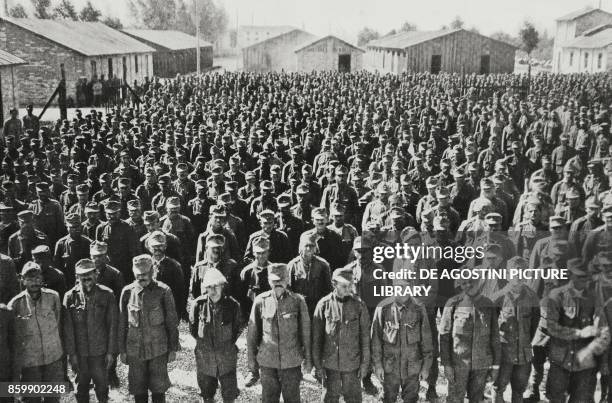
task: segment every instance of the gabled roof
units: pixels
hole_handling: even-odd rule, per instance
[[[124,29],[121,31],[137,39],[141,39],[170,50],[177,50],[192,49],[197,47],[197,38],[193,36],[180,31],[172,30],[131,29]],[[200,38],[200,47],[212,47],[211,43]]]
[[[597,8],[590,7],[586,7],[586,8],[569,13],[563,16],[556,19],[556,21],[571,21],[596,11],[600,11],[611,15],[612,17],[612,14],[609,13],[601,9]]]
[[[0,67],[9,66],[27,64],[24,60],[3,50],[0,50]]]
[[[131,37],[100,22],[88,22],[64,20],[32,19],[28,18],[20,19],[4,17],[1,21],[8,22],[74,51],[85,56],[109,55],[154,52],[154,49]]]
[[[575,38],[562,45],[563,48],[573,48],[594,49],[607,47],[608,45],[612,44],[612,28],[608,28],[600,31],[594,34],[587,36],[583,35]]]
[[[375,47],[395,49],[403,49],[431,40],[435,39],[460,31],[460,29],[454,29],[450,30],[428,31],[416,31],[402,32],[371,41],[367,45],[367,47]]]
[[[339,41],[346,45],[346,46],[350,47],[354,49],[365,53],[365,51],[364,50],[341,39],[333,35],[329,35],[324,37],[309,41],[296,47],[295,51],[296,53],[306,48],[316,44],[320,42],[326,41],[330,39],[334,39]]]
[[[309,42],[317,38],[316,36],[300,29],[292,29],[292,30],[280,34],[252,44],[242,49],[248,49],[253,47],[260,46],[268,42],[274,41],[283,36],[290,35],[296,33],[302,33],[307,35],[311,37],[307,39],[302,42],[303,43]]]

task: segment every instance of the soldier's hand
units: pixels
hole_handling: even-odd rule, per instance
[[[374,372],[377,378],[382,382],[384,381],[384,370],[382,367],[378,367],[374,369]]]
[[[173,351],[168,354],[168,363],[172,362],[176,360],[176,353],[177,352]]]
[[[128,364],[127,361],[127,354],[125,353],[121,353],[120,355],[120,359],[122,363],[127,365]]]
[[[112,367],[114,360],[114,356],[111,354],[107,354],[105,357],[105,363],[107,370],[110,370],[111,366]]]
[[[599,330],[596,326],[592,325],[586,326],[588,327],[583,328],[578,331],[578,336],[581,338],[586,338],[595,337],[599,335]]]
[[[444,366],[444,373],[446,378],[449,382],[453,382],[455,381],[455,377],[454,370],[451,366]]]
[[[74,372],[78,372],[79,368],[79,364],[78,357],[76,354],[70,354],[69,357],[70,364],[72,369]]]

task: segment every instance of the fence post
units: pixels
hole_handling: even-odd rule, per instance
[[[63,120],[67,120],[66,90],[66,83],[64,66],[63,62],[60,66],[61,80],[59,85],[58,98],[58,103],[60,111],[60,118]]]

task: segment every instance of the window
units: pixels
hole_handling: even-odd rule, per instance
[[[95,60],[91,60],[90,63],[91,69],[91,73],[92,77],[97,76],[97,64]]]
[[[603,54],[601,53],[598,54],[597,68],[600,69],[602,68]]]
[[[584,67],[587,68],[588,66],[588,59],[589,55],[590,54],[586,53],[584,55]]]
[[[113,75],[113,63],[112,58],[108,58],[108,76],[110,79]]]
[[[139,72],[138,55],[135,55],[134,58],[134,65],[135,73],[138,73]]]
[[[149,55],[145,55],[145,73],[148,74],[149,70]]]
[[[570,66],[573,66],[574,52],[570,52],[570,56],[569,63]]]

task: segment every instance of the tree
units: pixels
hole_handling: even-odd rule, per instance
[[[197,5],[200,18],[200,32],[203,37],[212,42],[214,42],[226,31],[228,22],[228,16],[225,8],[218,6],[211,0],[196,0],[198,4]],[[193,15],[195,15],[195,11],[194,9]]]
[[[362,46],[373,40],[380,38],[380,34],[376,31],[368,27],[364,27],[358,34],[358,46]]]
[[[522,48],[527,54],[530,58],[533,50],[537,47],[539,40],[539,34],[531,22],[525,21],[522,28],[519,32],[519,36],[522,44]]]
[[[510,44],[515,46],[520,47],[521,42],[519,38],[511,36],[505,32],[501,31],[499,31],[492,34],[491,38]]]
[[[451,22],[449,25],[450,27],[450,29],[461,29],[463,28],[465,24],[463,20],[462,20],[460,16],[456,16]]]
[[[407,21],[403,23],[399,30],[401,32],[406,32],[417,31],[417,27],[416,24],[411,23]]]
[[[10,9],[8,13],[10,17],[15,18],[28,18],[28,15],[25,9],[21,4],[17,4]]]
[[[390,30],[386,35],[384,35],[385,37],[397,34],[397,30],[395,29]]]
[[[59,19],[63,18],[65,19],[78,20],[78,14],[74,5],[70,0],[61,0],[60,3],[53,8],[53,18]]]
[[[31,0],[33,5],[34,10],[34,14],[33,14],[35,18],[44,19],[51,19],[52,15],[49,10],[51,4],[51,0]]]
[[[111,28],[119,30],[119,29],[123,29],[123,25],[119,18],[115,18],[107,16],[102,22],[103,23]]]
[[[80,20],[88,22],[98,22],[102,14],[100,10],[94,7],[92,3],[88,0],[85,6],[81,11],[79,16]]]
[[[151,29],[175,29],[176,4],[174,0],[128,0],[128,4],[130,8],[131,13],[137,22],[137,25]]]

